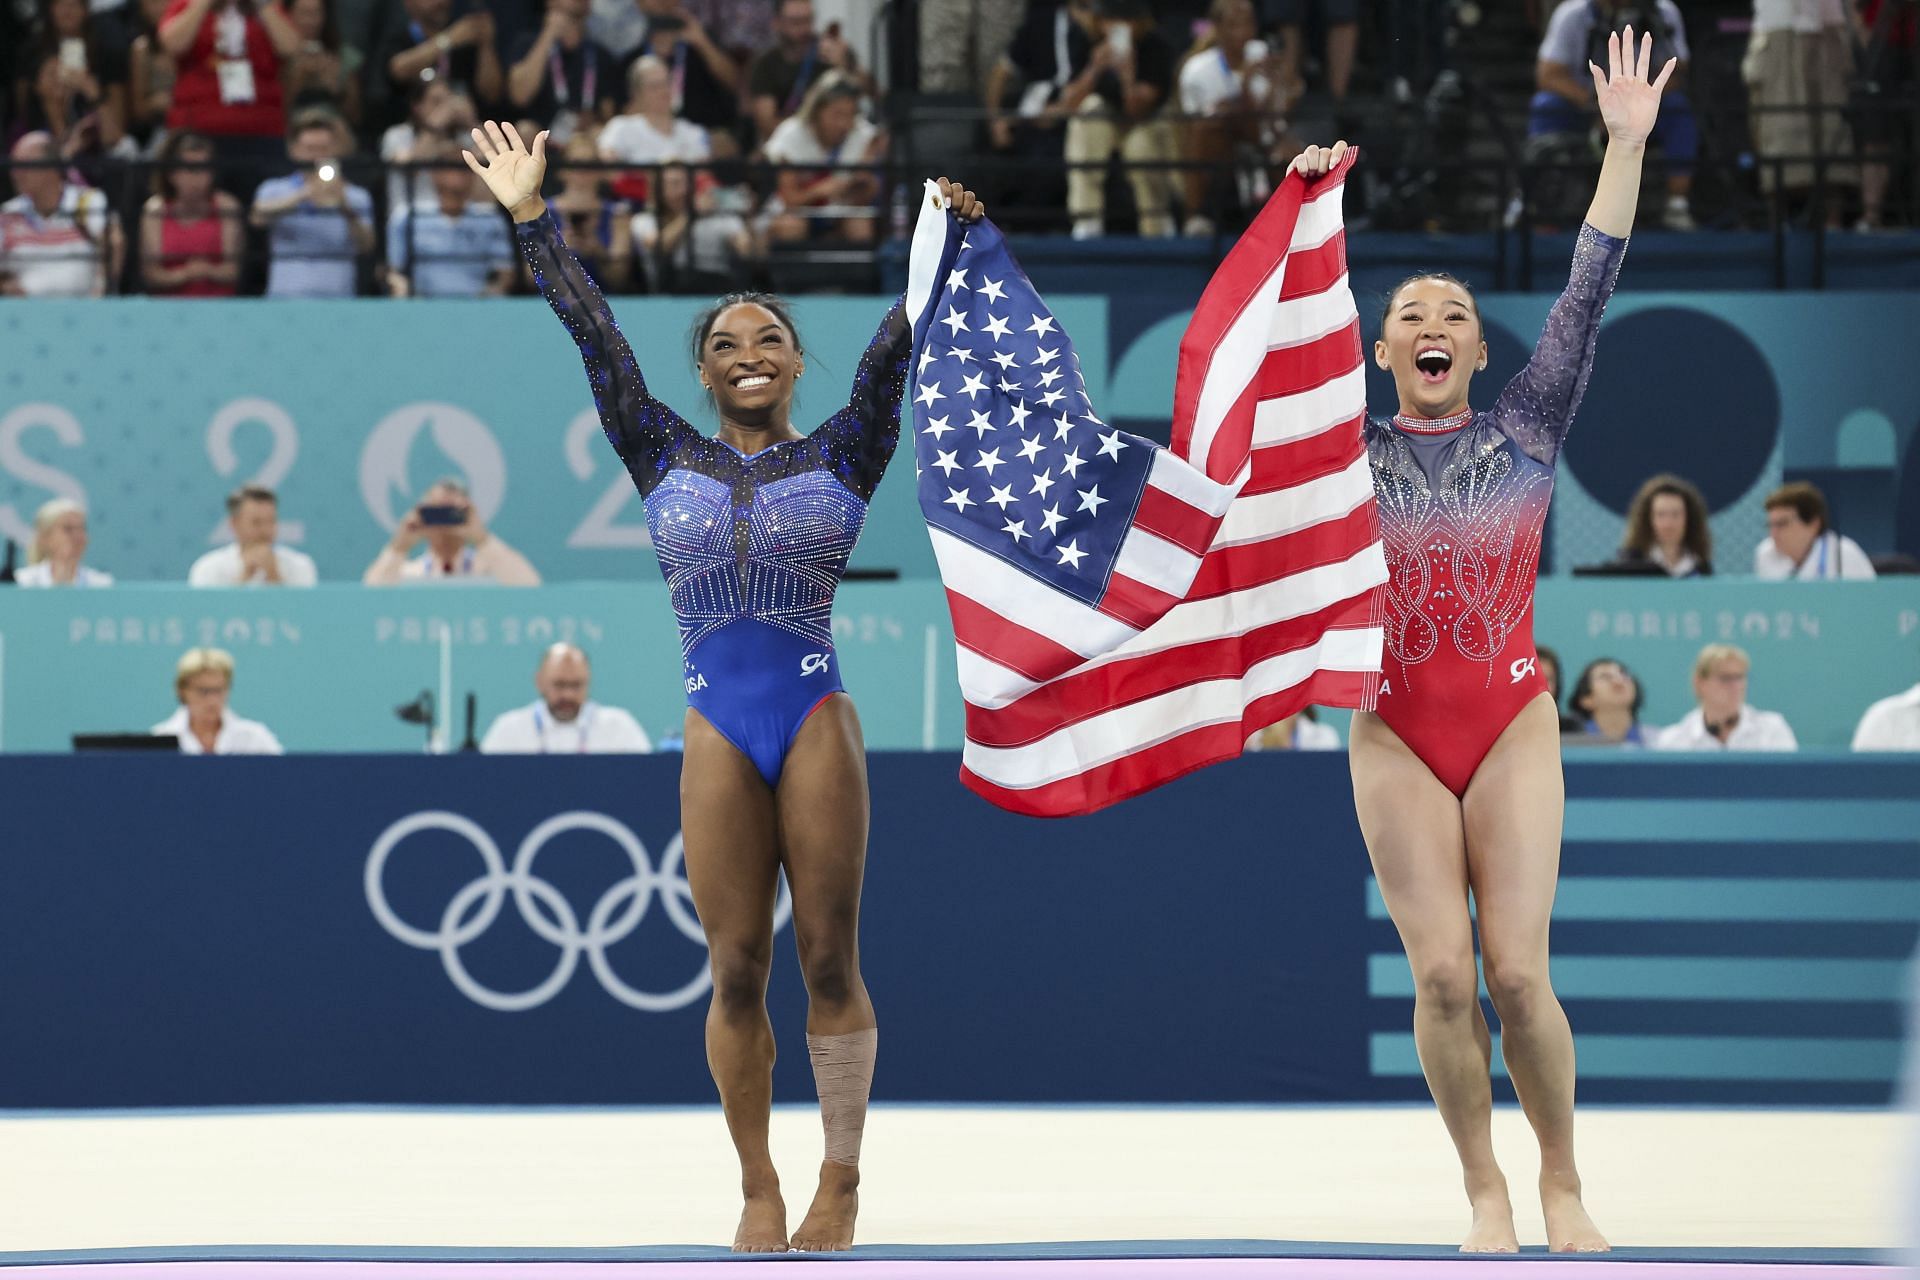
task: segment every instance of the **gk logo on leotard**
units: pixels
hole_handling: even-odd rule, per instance
[[[1511,683],[1518,683],[1528,676],[1534,674],[1537,669],[1535,657],[1530,656],[1514,660],[1510,667]]]
[[[712,988],[704,936],[692,906],[692,893],[683,870],[684,844],[677,833],[666,847],[657,871],[645,847],[622,822],[591,810],[563,812],[539,824],[520,843],[510,869],[489,833],[464,815],[438,810],[415,813],[391,824],[373,844],[364,872],[364,890],[375,918],[388,933],[407,946],[439,952],[445,970],[456,989],[480,1006],[511,1013],[539,1007],[560,992],[573,977],[583,953],[603,989],[624,1004],[650,1013],[686,1008]],[[441,830],[463,838],[480,856],[484,872],[453,894],[440,914],[437,928],[422,928],[401,919],[388,900],[385,882],[387,863],[398,846],[416,833]],[[541,982],[521,991],[498,991],[475,978],[462,960],[461,950],[487,932],[500,916],[509,892],[525,927],[560,951],[553,969]],[[615,972],[607,950],[637,932],[657,893],[669,923],[703,952],[697,973],[680,987],[661,993],[632,987]],[[534,862],[551,839],[575,830],[596,832],[612,840],[631,863],[633,873],[611,884],[587,912],[585,922],[558,886],[534,873]],[[782,877],[772,922],[776,933],[792,918],[792,900]]]
[[[827,668],[829,660],[829,653],[814,653],[803,656],[800,665],[800,673],[803,677],[824,672]]]

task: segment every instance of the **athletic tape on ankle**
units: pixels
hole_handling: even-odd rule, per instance
[[[825,1137],[825,1157],[829,1162],[858,1165],[877,1052],[877,1028],[836,1035],[806,1037],[821,1107]]]

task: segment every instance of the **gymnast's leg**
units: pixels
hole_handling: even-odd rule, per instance
[[[1462,1252],[1517,1252],[1518,1246],[1506,1181],[1496,1162],[1491,1141],[1490,1034],[1480,1006],[1468,896],[1468,873],[1460,801],[1376,714],[1357,711],[1352,722],[1350,756],[1358,818],[1384,900],[1407,954],[1415,982],[1414,1031],[1423,1073],[1461,1161],[1473,1218]]]
[[[788,753],[777,791],[781,851],[794,903],[794,925],[799,958],[809,997],[808,1042],[821,1102],[826,1146],[816,1197],[793,1237],[794,1248],[815,1251],[850,1249],[858,1207],[860,1147],[877,1050],[876,1017],[859,969],[858,919],[868,835],[869,803],[863,739],[852,701],[842,692],[827,699],[803,722]]]
[[[744,1206],[733,1247],[740,1252],[786,1252],[786,1212],[768,1143],[775,1043],[765,1001],[772,951],[772,926],[779,865],[774,796],[754,765],[695,709],[687,710],[681,796],[686,871],[711,954],[713,994],[706,1025],[707,1056],[741,1166]]]
[[[1549,695],[1542,693],[1526,706],[1502,734],[1476,772],[1463,803],[1469,872],[1476,902],[1486,984],[1501,1022],[1503,1055],[1519,1099],[1541,1145],[1540,1191],[1551,1250],[1597,1252],[1610,1247],[1584,1209],[1573,1147],[1575,1056],[1569,1022],[1550,985],[1548,963],[1549,922],[1557,880],[1564,809],[1564,787],[1558,743],[1558,722]]]

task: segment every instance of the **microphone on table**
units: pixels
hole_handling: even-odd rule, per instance
[[[465,699],[465,737],[459,750],[463,753],[478,752],[479,746],[475,733],[476,717],[476,697],[472,692],[468,692]]]

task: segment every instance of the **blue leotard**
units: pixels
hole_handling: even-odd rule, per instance
[[[583,359],[603,429],[644,499],[648,524],[678,619],[688,702],[751,761],[770,786],[777,785],[788,749],[806,716],[842,688],[831,633],[831,606],[871,498],[896,445],[912,333],[897,302],[859,362],[849,403],[805,438],[780,442],[748,455],[699,432],[649,393],[635,357],[598,288],[565,244],[551,212],[517,226],[518,243],[541,292],[573,336]]]

